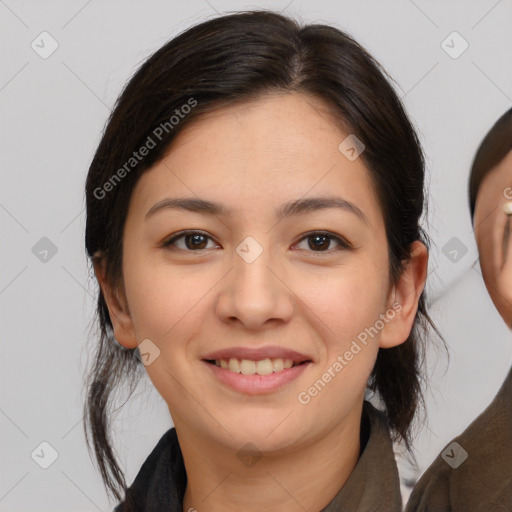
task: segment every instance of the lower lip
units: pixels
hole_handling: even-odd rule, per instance
[[[269,393],[273,392],[297,378],[307,369],[311,363],[307,362],[284,370],[267,375],[245,375],[240,373],[236,373],[207,362],[203,361],[211,370],[216,377],[224,384],[238,391],[251,395],[255,395]]]

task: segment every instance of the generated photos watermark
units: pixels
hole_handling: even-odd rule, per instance
[[[356,355],[360,353],[363,347],[367,345],[369,337],[373,339],[385,326],[388,323],[395,318],[396,314],[401,311],[402,307],[400,303],[396,302],[384,313],[379,315],[379,319],[371,326],[366,328],[357,335],[356,339],[353,340],[349,348],[342,354],[338,355],[334,362],[322,375],[315,383],[306,390],[299,393],[297,399],[303,405],[307,405],[315,397],[353,360]]]
[[[104,199],[108,192],[112,191],[121,181],[128,174],[157,146],[157,141],[160,142],[166,134],[168,134],[179,124],[181,120],[185,118],[198,103],[192,96],[188,101],[179,108],[175,110],[173,115],[166,121],[157,126],[147,138],[143,145],[129,157],[126,161],[101,187],[97,187],[93,192],[94,197],[99,200]]]

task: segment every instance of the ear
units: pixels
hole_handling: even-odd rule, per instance
[[[388,312],[395,312],[394,316],[387,314],[389,319],[381,332],[379,347],[384,348],[389,348],[397,346],[406,341],[409,336],[413,326],[418,307],[418,302],[425,285],[428,263],[428,251],[425,245],[419,241],[415,241],[411,246],[411,255],[409,260],[405,263],[405,267],[398,281],[393,287],[390,292],[388,300]]]
[[[106,258],[101,254],[96,252],[94,259],[94,270],[105,300],[113,327],[114,335],[116,341],[126,348],[136,348],[138,345],[132,319],[124,293],[124,291],[120,291],[112,286],[106,275]]]

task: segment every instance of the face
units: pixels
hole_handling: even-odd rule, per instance
[[[186,127],[174,141],[166,157],[142,175],[134,189],[125,226],[123,245],[123,275],[127,314],[111,312],[117,342],[132,348],[145,340],[148,363],[145,368],[157,390],[167,403],[175,425],[224,447],[238,448],[249,440],[263,450],[291,449],[322,438],[327,432],[342,428],[359,415],[366,385],[380,347],[401,344],[409,334],[415,309],[406,317],[400,310],[396,286],[390,285],[388,251],[384,222],[371,178],[360,157],[351,161],[337,148],[347,136],[329,117],[325,105],[315,97],[296,93],[265,96],[253,102],[225,108]],[[208,205],[190,202],[182,208],[168,200],[176,198],[209,201]],[[334,200],[328,204],[313,197]],[[402,299],[409,300],[410,288]]]
[[[512,217],[506,214],[505,209],[512,207],[512,151],[510,151],[502,161],[485,177],[480,186],[476,200],[474,218],[474,229],[479,252],[480,264],[487,289],[499,313],[508,326],[512,329]]]

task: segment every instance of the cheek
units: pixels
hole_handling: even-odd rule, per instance
[[[326,339],[336,339],[344,343],[348,339],[354,337],[362,330],[374,324],[378,319],[380,314],[385,312],[387,290],[388,285],[387,274],[379,265],[375,266],[368,261],[346,268],[342,268],[338,271],[331,269],[321,277],[317,275],[315,279],[308,278],[300,279],[303,283],[294,289],[299,297],[324,325]]]
[[[131,258],[127,258],[125,264],[125,286],[135,330],[139,339],[149,338],[154,339],[156,344],[164,346],[170,338],[179,339],[177,334],[185,329],[191,330],[191,325],[197,325],[197,315],[201,308],[200,303],[209,298],[204,296],[208,290],[213,288],[215,280],[211,273],[194,271],[194,269],[177,266],[161,264],[144,263],[144,257],[139,258],[135,255]]]
[[[308,317],[315,331],[321,338],[321,357],[319,366],[311,377],[307,386],[300,390],[299,402],[310,407],[309,421],[322,416],[327,408],[332,411],[330,417],[340,420],[363,396],[377,356],[380,325],[375,326],[384,310],[385,287],[382,277],[368,272],[354,272],[345,274],[340,273],[337,278],[326,279],[322,286],[310,291],[304,290],[302,295],[306,306],[304,314],[314,313]]]
[[[210,302],[206,292],[214,287],[215,281],[211,273],[200,273],[169,265],[142,265],[134,258],[126,261],[126,267],[130,269],[125,278],[125,284],[135,332],[139,342],[148,338],[158,349],[153,348],[153,354],[158,354],[151,363],[144,367],[155,388],[173,410],[186,409],[190,407],[188,394],[184,391],[183,383],[194,381],[194,369],[183,361],[191,355],[187,350],[189,340],[200,335],[200,331],[204,321],[204,310]]]

